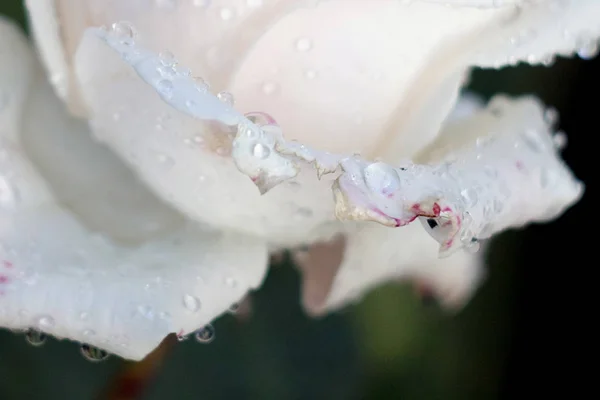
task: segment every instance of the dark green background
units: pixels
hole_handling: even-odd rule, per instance
[[[289,263],[272,269],[264,285],[254,296],[254,316],[248,323],[240,323],[229,315],[216,322],[217,339],[208,346],[189,341],[178,344],[162,368],[158,380],[145,392],[144,399],[432,399],[456,400],[518,398],[526,393],[539,394],[565,386],[573,393],[582,386],[567,378],[575,367],[574,354],[585,354],[589,344],[580,333],[588,329],[590,317],[580,318],[583,287],[591,268],[576,259],[594,246],[582,229],[588,227],[595,190],[592,186],[594,151],[588,140],[597,134],[598,61],[561,60],[550,68],[519,67],[496,71],[476,71],[471,88],[486,96],[500,92],[515,94],[534,93],[561,111],[561,128],[568,131],[570,142],[564,157],[588,186],[585,199],[557,222],[517,232],[508,232],[495,239],[488,256],[490,273],[488,281],[465,310],[455,317],[444,315],[436,306],[422,306],[407,287],[392,285],[372,292],[359,304],[322,320],[312,320],[305,317],[299,307],[299,276]],[[41,348],[29,347],[22,336],[3,330],[0,334],[0,399],[92,399],[98,396],[125,363],[113,356],[107,362],[96,364],[85,361],[80,355],[76,344],[51,340]],[[21,1],[1,0],[0,12],[25,24]]]

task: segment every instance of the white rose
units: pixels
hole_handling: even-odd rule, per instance
[[[340,307],[380,283],[392,279],[412,278],[432,289],[448,307],[458,307],[468,299],[482,275],[478,241],[504,229],[555,218],[580,198],[583,188],[562,162],[542,105],[534,99],[496,98],[485,108],[467,97],[451,115],[471,66],[498,67],[519,62],[546,63],[556,55],[592,57],[600,31],[600,3],[596,0],[447,0],[441,1],[301,0],[29,0],[27,4],[38,49],[50,79],[43,74],[25,39],[9,22],[0,21],[0,243],[0,326],[16,329],[32,329],[93,345],[126,358],[141,359],[172,331],[183,336],[206,325],[262,283],[271,251],[309,247],[297,255],[304,274],[303,303],[309,314],[320,315]]]

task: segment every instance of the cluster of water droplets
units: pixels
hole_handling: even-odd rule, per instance
[[[87,360],[91,362],[98,362],[105,361],[110,355],[109,353],[99,348],[83,343],[80,346],[80,351],[83,357]],[[27,343],[31,345],[36,347],[40,347],[44,345],[48,340],[48,336],[43,332],[39,330],[33,329],[28,329],[25,333],[25,339]]]

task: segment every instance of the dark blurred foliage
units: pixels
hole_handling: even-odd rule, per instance
[[[407,287],[389,285],[370,294],[359,304],[320,320],[306,318],[299,307],[299,278],[289,262],[272,269],[263,287],[254,296],[254,314],[247,323],[227,315],[216,322],[217,339],[209,345],[200,345],[191,340],[176,344],[159,365],[156,380],[150,383],[141,398],[149,400],[168,399],[412,399],[477,400],[535,397],[562,392],[573,398],[591,386],[595,348],[593,336],[592,293],[590,271],[594,269],[590,254],[595,236],[592,206],[598,202],[591,160],[598,156],[595,144],[600,116],[600,61],[558,60],[551,68],[521,66],[500,71],[475,71],[470,88],[488,97],[493,93],[534,94],[560,111],[560,129],[567,131],[569,142],[563,157],[587,186],[583,200],[556,222],[505,233],[496,238],[488,254],[489,280],[465,309],[456,316],[445,315],[436,307],[422,305]],[[0,330],[0,399],[101,399],[121,371],[134,365],[114,357],[103,363],[89,363],[80,356],[77,344],[50,340],[41,349],[27,345],[22,336]],[[2,0],[0,12],[24,24],[21,0]],[[579,361],[589,359],[591,368]]]

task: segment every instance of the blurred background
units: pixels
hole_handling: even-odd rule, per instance
[[[475,71],[470,88],[486,97],[498,93],[520,94],[533,93],[560,111],[560,129],[566,131],[569,141],[563,156],[579,178],[587,184],[584,199],[553,224],[531,226],[524,230],[507,232],[495,238],[487,255],[490,278],[464,310],[455,316],[444,314],[435,304],[423,304],[408,286],[391,285],[369,293],[361,303],[320,320],[307,319],[299,307],[299,276],[287,260],[272,268],[262,288],[252,295],[253,316],[244,321],[228,315],[215,322],[216,340],[206,346],[190,340],[179,343],[168,342],[144,363],[130,363],[114,357],[100,363],[90,363],[80,355],[78,344],[50,339],[41,348],[28,345],[23,336],[0,329],[0,400],[27,399],[245,399],[426,399],[510,399],[563,393],[572,398],[592,384],[594,367],[587,367],[582,360],[594,363],[596,330],[593,321],[597,314],[590,270],[594,270],[591,238],[595,238],[593,204],[598,204],[593,163],[599,152],[594,147],[600,116],[600,60],[559,59],[551,68],[522,66],[496,71]],[[27,27],[21,0],[1,0],[0,12]]]

